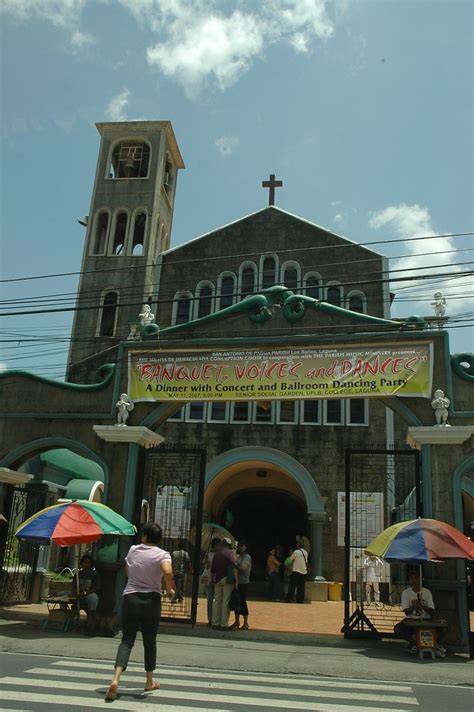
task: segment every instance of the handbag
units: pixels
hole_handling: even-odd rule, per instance
[[[231,593],[230,599],[229,602],[229,610],[233,611],[237,613],[240,611],[241,607],[241,597],[239,592],[237,589],[233,589]]]

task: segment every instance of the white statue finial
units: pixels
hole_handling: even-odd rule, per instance
[[[155,319],[155,315],[151,312],[151,308],[149,304],[144,304],[142,309],[142,313],[139,314],[140,323],[144,327],[154,323]]]
[[[436,421],[436,426],[450,426],[447,422],[448,416],[448,409],[450,405],[450,401],[444,394],[443,390],[436,390],[434,393],[434,397],[431,403],[431,405],[434,410]]]
[[[436,317],[444,317],[446,312],[446,300],[441,292],[436,292],[434,295],[434,301],[430,303],[432,307],[433,306]]]
[[[129,414],[134,408],[134,403],[131,401],[126,393],[122,393],[120,397],[116,404],[117,410],[117,421],[116,425],[122,427],[126,426],[126,422],[128,418]]]

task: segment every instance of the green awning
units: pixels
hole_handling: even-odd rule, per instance
[[[100,481],[104,482],[104,474],[100,465],[93,461],[83,457],[65,448],[60,448],[43,452],[40,456],[41,463],[45,466],[55,469],[73,478],[77,479]]]
[[[68,483],[64,497],[64,499],[72,499],[89,500],[102,501],[103,485],[103,481],[96,481],[76,479],[72,479]]]

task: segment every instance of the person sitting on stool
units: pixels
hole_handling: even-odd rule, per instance
[[[418,573],[414,572],[409,575],[410,587],[404,590],[401,597],[401,607],[405,615],[405,619],[396,624],[394,628],[394,632],[407,641],[409,651],[413,653],[417,653],[417,648],[415,644],[416,636],[415,628],[406,623],[407,619],[423,621],[427,621],[432,619],[434,615],[434,601],[431,593],[428,589],[421,586],[420,577]],[[437,644],[436,651],[438,655],[444,657],[446,651],[443,646]]]
[[[85,628],[86,633],[93,633],[96,621],[96,613],[99,601],[98,591],[100,587],[100,580],[99,575],[95,567],[93,558],[90,553],[86,553],[81,558],[79,563],[81,567],[76,575],[75,586],[79,593],[79,607],[86,612],[87,616]]]

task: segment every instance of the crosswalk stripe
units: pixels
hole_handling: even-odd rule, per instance
[[[88,699],[81,696],[69,696],[58,699],[57,695],[21,691],[21,698],[22,702],[42,703],[52,705],[60,705],[61,709],[71,706],[87,709],[91,709],[103,710],[104,704],[101,698],[93,699]],[[118,699],[113,702],[113,710],[122,710],[125,712],[159,712],[193,712],[204,712],[205,708],[201,707],[194,707],[186,705],[160,705],[143,702],[123,701]],[[19,697],[18,691],[2,690],[1,698],[2,702],[2,707],[4,710],[9,709],[3,704],[7,701],[18,701]],[[219,712],[235,712],[227,708],[220,708]],[[19,712],[18,708],[10,708]],[[313,708],[312,712],[318,712]]]
[[[62,708],[74,705],[84,709],[89,708],[104,709],[100,700],[70,695],[60,697],[56,694],[44,694],[36,691],[32,692],[23,691],[2,690],[2,702],[7,700],[18,701],[20,693],[22,702],[31,702],[58,705]],[[128,712],[196,712],[202,712],[213,708],[205,707],[178,706],[173,703],[175,699],[190,700],[186,694],[173,691],[173,701],[156,696],[156,703],[124,701],[118,699],[113,702],[113,710],[124,710]],[[383,707],[351,706],[336,704],[321,703],[315,700],[310,706],[295,701],[291,701],[291,709],[301,710],[305,712],[400,712],[400,708]],[[278,707],[277,700],[265,700],[245,699],[235,700],[224,695],[209,696],[205,695],[194,695],[193,702],[221,702],[225,704],[241,704],[246,707]],[[225,707],[219,707],[219,712],[236,712]]]
[[[412,693],[412,687],[403,683],[397,684],[386,684],[348,680],[349,681],[335,681],[328,678],[315,678],[301,677],[285,674],[285,684],[297,684],[303,686],[314,686],[315,681],[327,687],[357,689],[391,691]],[[258,675],[245,672],[230,673],[223,671],[198,670],[187,668],[173,669],[161,665],[157,670],[157,676],[166,675],[180,677],[196,677],[201,678],[204,672],[206,677],[221,680],[228,680],[260,682],[270,682],[280,677],[273,673]],[[91,669],[91,663],[77,660],[62,660],[52,662],[54,666]],[[93,665],[93,670],[105,670],[110,673],[112,672],[112,664],[97,663]],[[140,672],[144,676],[143,666],[132,664],[126,670]]]
[[[161,690],[161,695],[169,694],[175,699],[188,699],[192,696],[193,701],[223,702],[248,705],[249,696],[235,693],[262,693],[280,695],[280,700],[276,697],[269,699],[256,698],[252,696],[252,705],[257,706],[276,706],[279,701],[287,704],[289,700],[281,699],[290,695],[294,695],[295,691],[290,691],[260,686],[245,686],[237,690],[231,685],[223,685],[219,683],[217,688],[219,692],[205,691],[205,684],[188,681],[181,681],[177,686],[192,688],[188,691],[182,691],[174,689]],[[379,695],[355,693],[342,694],[338,691],[305,690],[299,691],[296,696],[311,697],[313,709],[315,704],[320,705],[320,699],[353,700],[360,702],[372,702],[395,703],[413,706],[419,705],[417,701],[411,700],[390,695]],[[102,682],[102,676],[98,674],[88,673],[89,683],[54,679],[54,685],[55,689],[91,691],[91,682]],[[26,687],[44,687],[51,688],[52,680],[27,677],[6,677],[1,679],[2,684]],[[291,706],[295,709],[307,709],[308,702],[291,699]],[[60,673],[60,671],[50,671],[41,668],[28,671],[28,675],[33,674],[46,675],[51,672]],[[325,707],[333,709],[334,705],[325,703]],[[75,678],[75,674],[71,671],[68,677]],[[229,694],[218,694],[227,689]],[[208,683],[207,689],[211,688]]]
[[[370,692],[331,690],[320,689],[313,684],[313,690],[303,689],[299,690],[283,687],[264,685],[255,685],[228,683],[218,680],[212,682],[205,679],[195,680],[174,679],[165,675],[160,675],[160,683],[171,687],[184,687],[202,690],[207,688],[212,689],[213,683],[218,690],[228,690],[234,693],[262,693],[278,695],[284,698],[290,696],[347,700],[352,700],[372,702],[402,703],[412,706],[417,706],[418,702],[405,696],[388,694],[374,694]],[[100,673],[82,670],[74,671],[46,668],[33,668],[28,671],[29,675],[33,674],[56,678],[63,677],[75,679],[81,678],[99,682],[104,681],[104,676]],[[127,681],[134,682],[143,682],[143,676],[133,675],[127,676]],[[35,679],[34,683],[42,686],[51,685],[48,681]],[[82,689],[89,689],[90,685],[79,683]]]

